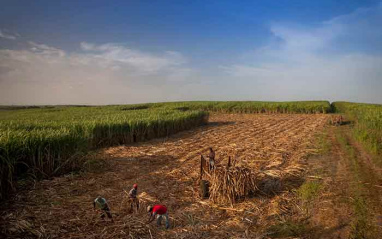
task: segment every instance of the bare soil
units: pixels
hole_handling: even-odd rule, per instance
[[[310,166],[310,174],[320,175],[321,182],[323,186],[319,196],[313,201],[310,213],[311,232],[315,235],[311,238],[368,238],[372,239],[377,238],[382,238],[382,181],[381,168],[373,162],[372,158],[377,156],[370,155],[351,137],[351,125],[344,125],[339,127],[329,127],[327,130],[327,136],[329,151],[325,154],[309,158],[308,163]]]
[[[310,167],[309,174],[312,175],[317,175],[318,181],[322,184],[322,189],[318,197],[308,205],[310,218],[310,224],[313,234],[312,238],[325,238],[329,239],[333,238],[350,238],[352,233],[351,224],[354,211],[349,202],[349,198],[351,194],[349,178],[351,173],[347,162],[346,155],[341,148],[341,147],[334,134],[334,129],[332,126],[327,136],[329,151],[324,154],[308,158],[308,163]]]
[[[267,115],[245,114],[212,114],[208,125],[174,135],[169,137],[136,144],[114,147],[101,150],[96,155],[97,161],[102,162],[101,168],[34,183],[33,188],[21,190],[8,202],[4,203],[0,219],[0,234],[10,238],[195,238],[264,238],[275,237],[272,226],[289,219],[308,220],[313,227],[316,236],[305,232],[301,238],[348,238],[351,232],[351,208],[341,201],[341,195],[349,195],[347,191],[349,187],[346,178],[350,176],[343,160],[333,161],[342,157],[342,149],[334,143],[331,156],[327,156],[327,160],[307,161],[310,155],[318,153],[314,143],[315,135],[327,126],[328,115],[278,114]],[[319,206],[312,206],[307,210],[296,197],[293,189],[286,190],[276,195],[256,195],[241,202],[232,207],[228,205],[216,205],[207,200],[200,200],[198,181],[199,174],[200,154],[206,155],[210,146],[216,150],[217,163],[226,163],[228,156],[236,157],[239,162],[250,166],[255,170],[282,169],[294,164],[302,164],[310,172],[322,168],[328,171],[324,179],[325,191],[330,195],[320,195]],[[146,223],[148,216],[145,212],[145,206],[154,203],[164,204],[168,207],[171,226],[169,230]],[[101,220],[98,213],[93,210],[92,202],[100,194],[109,201],[115,222]],[[126,193],[134,183],[138,183],[138,191],[142,206],[139,212],[129,213],[125,199]],[[303,182],[296,183],[296,189]]]

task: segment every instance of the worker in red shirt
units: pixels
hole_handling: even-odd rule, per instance
[[[162,205],[156,205],[152,206],[148,206],[147,209],[147,210],[150,214],[149,220],[148,223],[151,223],[155,218],[158,214],[157,221],[157,225],[160,226],[161,224],[162,216],[164,216],[166,220],[165,222],[166,224],[166,229],[168,229],[170,225],[169,224],[169,220],[166,206]]]

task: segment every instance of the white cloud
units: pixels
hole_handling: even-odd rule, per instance
[[[267,45],[257,49],[239,59],[231,59],[234,64],[221,66],[216,69],[205,68],[195,69],[180,52],[166,51],[159,53],[146,52],[115,43],[97,44],[82,41],[79,52],[70,52],[41,43],[29,42],[25,50],[0,49],[0,104],[106,104],[185,100],[319,100],[344,100],[382,103],[382,48],[382,32],[380,28],[382,24],[382,4],[373,8],[359,9],[349,14],[336,17],[315,26],[295,25],[276,23],[269,28],[273,38]]]
[[[89,43],[83,42],[81,44],[81,48],[85,51],[88,58],[96,59],[98,63],[105,67],[109,67],[119,68],[123,65],[127,66],[135,70],[140,73],[145,74],[155,72],[162,70],[166,70],[177,67],[186,63],[186,59],[178,52],[167,51],[160,55],[155,55],[131,49],[126,47],[122,45],[108,43],[108,44],[97,45]]]
[[[81,48],[82,49],[87,51],[92,50],[95,48],[95,45],[90,43],[85,42],[81,42],[80,44]]]
[[[247,62],[221,67],[225,72],[236,79],[237,84],[247,84],[249,88],[255,89],[259,86],[263,94],[268,95],[268,100],[291,100],[314,99],[345,100],[373,102],[382,103],[382,81],[381,77],[382,73],[382,32],[380,28],[382,21],[382,8],[379,6],[375,8],[359,9],[352,13],[334,18],[315,27],[279,24],[272,25],[271,32],[276,39],[267,45],[253,52],[251,57],[247,57]]]
[[[129,103],[148,101],[159,101],[165,98],[174,100],[172,92],[176,92],[180,82],[190,79],[194,71],[186,65],[186,59],[180,53],[170,51],[159,54],[153,54],[131,49],[117,44],[106,44],[98,45],[85,42],[81,43],[82,52],[68,53],[61,49],[33,42],[28,42],[29,48],[24,50],[14,50],[4,49],[0,50],[0,103],[5,104],[94,104]]]
[[[0,38],[2,38],[10,40],[14,40],[20,35],[18,34],[17,33],[13,35],[5,32],[0,29]]]
[[[56,56],[63,57],[67,54],[64,51],[57,48],[51,47],[44,44],[39,44],[31,41],[27,43],[31,46],[30,49],[30,50],[36,54],[40,54],[48,56]]]

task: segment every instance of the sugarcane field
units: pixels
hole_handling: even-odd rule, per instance
[[[10,238],[297,238],[344,238],[354,233],[354,226],[366,219],[354,219],[355,209],[342,197],[354,197],[348,178],[344,160],[333,160],[338,157],[345,158],[346,150],[341,145],[349,126],[341,114],[313,113],[233,113],[212,111],[208,114],[202,114],[202,120],[190,129],[172,132],[165,136],[140,138],[138,130],[132,139],[128,138],[117,145],[113,142],[78,156],[76,160],[82,162],[81,167],[72,168],[66,172],[48,177],[42,176],[15,178],[11,190],[2,204],[0,222],[1,235]],[[379,175],[375,175],[370,171],[368,186],[376,190],[376,194],[366,197],[375,208],[374,214],[367,214],[367,220],[375,220],[376,227],[367,227],[368,233],[378,233],[381,208],[377,203],[382,187]],[[358,148],[356,153],[364,158],[367,153]],[[147,111],[145,107],[131,107],[136,111]],[[45,166],[35,163],[35,167],[44,170]],[[122,137],[120,131],[112,137]],[[181,112],[190,112],[182,107]],[[53,109],[42,109],[49,112]]]
[[[0,239],[301,239],[382,239],[382,0],[322,0],[318,1],[290,0],[263,1],[247,0],[190,1],[174,0],[87,0],[1,0],[0,9]]]

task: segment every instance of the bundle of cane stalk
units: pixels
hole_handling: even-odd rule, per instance
[[[266,195],[277,193],[284,189],[289,185],[300,180],[304,169],[301,165],[296,164],[283,169],[277,169],[261,171],[256,171],[250,168],[244,167],[217,167],[210,176],[210,198],[214,203],[223,204],[229,203],[232,205],[241,199],[257,193],[268,194]]]
[[[210,198],[214,203],[218,203],[222,204],[230,202],[228,203],[234,204],[238,198],[242,198],[252,193],[256,190],[256,178],[253,172],[249,168],[241,167],[229,167],[231,168],[223,167],[217,167],[211,175]]]

